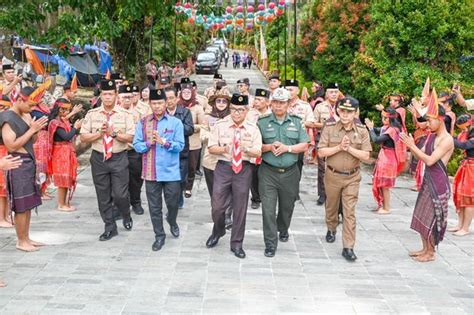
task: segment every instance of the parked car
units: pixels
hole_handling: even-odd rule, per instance
[[[214,52],[216,55],[220,64],[221,61],[222,59],[222,54],[220,48],[216,46],[208,46],[206,49],[206,51],[210,52]]]
[[[195,67],[196,74],[210,73],[211,74],[217,72],[220,66],[220,62],[215,52],[213,51],[207,51],[205,52],[201,52],[198,54],[196,62]]]

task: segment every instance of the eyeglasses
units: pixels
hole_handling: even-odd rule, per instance
[[[240,114],[244,113],[246,110],[245,108],[235,108],[231,107],[230,110],[230,111],[234,113],[237,112]]]
[[[216,103],[223,104],[227,104],[227,100],[225,99],[216,99]]]
[[[133,98],[132,96],[123,96],[120,98],[127,100],[129,100]]]

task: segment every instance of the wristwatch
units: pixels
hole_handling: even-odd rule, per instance
[[[288,153],[292,153],[292,146],[288,146]]]

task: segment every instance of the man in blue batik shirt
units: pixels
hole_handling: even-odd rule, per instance
[[[146,192],[151,219],[155,235],[155,241],[152,247],[152,251],[159,251],[165,243],[166,235],[163,228],[162,199],[163,194],[168,211],[167,220],[170,225],[170,232],[175,238],[179,237],[179,228],[176,221],[178,210],[178,206],[181,189],[180,182],[181,182],[179,154],[183,150],[185,143],[183,125],[180,120],[166,113],[166,95],[164,90],[150,90],[150,106],[153,113],[143,118],[136,126],[136,132],[133,141],[134,149],[139,153],[143,153],[142,158],[143,165],[142,172],[142,176],[145,181]]]

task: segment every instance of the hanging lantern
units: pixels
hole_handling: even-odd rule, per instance
[[[276,13],[275,12],[275,10],[274,9],[270,9],[270,7],[267,11],[267,13],[272,14]]]
[[[262,11],[265,10],[265,5],[263,4],[259,4],[258,7],[258,11]]]
[[[232,7],[228,6],[226,8],[226,12],[230,14],[234,11],[233,10]]]
[[[191,17],[189,18],[188,19],[188,23],[193,24],[194,24],[195,20],[195,19]]]
[[[274,15],[270,14],[266,16],[265,19],[267,22],[267,23],[271,23],[274,19]]]
[[[237,19],[236,22],[238,25],[242,25],[244,22],[244,20],[242,19]]]
[[[254,7],[252,6],[248,6],[247,8],[247,12],[250,13],[254,12]]]
[[[268,4],[268,8],[271,9],[275,9],[275,5],[276,7],[275,3],[272,2]]]
[[[248,18],[253,19],[254,18],[254,14],[252,13],[248,13],[247,16]]]
[[[189,3],[185,3],[184,6],[187,10],[188,9],[192,7],[193,6]]]
[[[231,25],[227,25],[226,29],[227,29],[228,32],[231,32],[233,30],[233,26]]]
[[[233,23],[232,19],[227,19],[226,21],[225,19],[225,24],[232,24]]]
[[[284,6],[285,6],[286,3],[285,0],[280,0],[279,3],[279,5]]]
[[[236,17],[240,19],[243,18],[244,14],[243,16],[243,13],[240,12],[236,14]]]
[[[285,12],[281,9],[277,9],[276,12],[276,16],[282,16],[284,13]]]
[[[262,15],[260,15],[256,18],[260,21],[262,21],[266,18]]]
[[[245,9],[241,6],[238,6],[237,8],[237,12],[242,13],[244,10]]]

